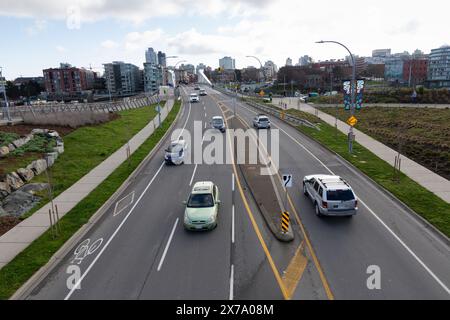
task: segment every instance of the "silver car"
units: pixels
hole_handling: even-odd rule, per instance
[[[351,217],[357,214],[358,210],[358,200],[350,185],[345,180],[338,176],[322,175],[313,175],[309,176],[306,176],[303,181],[303,193],[310,198],[314,205],[316,215],[320,217],[323,216],[340,216]]]
[[[253,126],[257,129],[270,129],[271,125],[269,118],[265,115],[257,115],[253,120]]]

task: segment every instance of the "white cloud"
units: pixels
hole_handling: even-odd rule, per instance
[[[57,45],[55,48],[57,52],[62,53],[66,52],[67,50],[66,48],[60,45]]]
[[[125,49],[128,51],[134,51],[143,50],[151,46],[157,47],[158,43],[160,43],[165,35],[161,28],[154,30],[150,30],[142,32],[134,32],[128,33],[125,37]]]
[[[212,16],[224,13],[231,16],[238,15],[246,15],[264,8],[271,0],[264,0],[259,1],[251,0],[236,0],[232,1],[214,0],[199,0],[195,1],[183,0],[159,1],[161,0],[129,0],[125,1],[119,0],[61,0],[57,1],[51,0],[2,0],[0,3],[0,15],[23,17],[45,17],[49,19],[67,19],[67,9],[75,7],[79,9],[81,21],[95,21],[107,18],[111,18],[139,23],[155,17],[168,16],[178,16],[186,13],[191,15],[196,14],[208,16]]]
[[[45,20],[40,19],[36,19],[33,24],[25,29],[25,33],[26,32],[28,36],[34,36],[45,30],[47,27],[47,21]]]
[[[116,42],[111,40],[106,40],[101,43],[101,47],[107,49],[113,49],[118,47],[120,45]]]

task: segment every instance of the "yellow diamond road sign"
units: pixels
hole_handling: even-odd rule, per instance
[[[347,124],[348,124],[353,127],[357,124],[358,121],[356,117],[353,116],[351,117],[347,120]]]
[[[264,96],[265,94],[265,93],[262,89],[259,94],[260,96]]]

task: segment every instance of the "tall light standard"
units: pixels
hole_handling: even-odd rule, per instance
[[[262,64],[260,60],[260,59],[255,56],[249,56],[251,55],[245,57],[249,58],[253,58],[257,60],[259,62],[262,74],[263,74],[263,79],[265,80],[263,80],[265,83],[266,79],[265,72]]]
[[[350,107],[351,116],[354,116],[356,107],[355,102],[356,104],[356,66],[354,57],[352,53],[348,48],[348,47],[341,43],[336,41],[322,41],[315,42],[320,44],[327,43],[332,43],[337,44],[343,47],[347,50],[350,55],[352,62],[352,71],[351,92],[351,109]],[[348,143],[349,149],[349,153],[353,153],[353,126],[349,126]]]
[[[7,117],[8,122],[11,122],[11,119],[9,109],[9,104],[6,93],[6,80],[7,79],[3,80],[2,71],[2,67],[0,67],[0,90],[3,91],[5,104],[5,109]]]

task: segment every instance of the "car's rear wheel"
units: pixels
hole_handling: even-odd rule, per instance
[[[318,205],[316,202],[315,206],[315,210],[316,216],[320,217],[324,217],[323,216],[320,212],[320,210]]]

